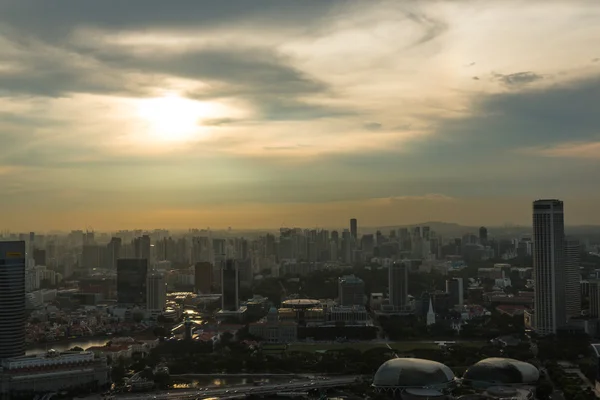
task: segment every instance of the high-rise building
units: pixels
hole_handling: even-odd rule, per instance
[[[228,259],[222,262],[221,276],[222,298],[222,309],[225,311],[237,311],[239,307],[239,273],[237,263],[232,259]]]
[[[146,299],[146,308],[149,310],[163,310],[166,305],[166,282],[164,277],[162,274],[155,273],[148,275],[146,289],[147,296]]]
[[[351,235],[354,239],[356,241],[358,237],[357,224],[357,220],[356,218],[352,218],[350,221],[350,229]]]
[[[149,235],[144,235],[135,239],[134,240],[134,246],[135,258],[141,259],[145,259],[150,261],[151,253],[151,240]]]
[[[148,260],[135,258],[133,259],[119,259],[117,262],[117,303],[122,306],[131,307],[133,306],[144,307],[146,302],[147,292]]]
[[[594,279],[589,281],[589,317],[594,318],[600,318],[600,279]]]
[[[389,299],[390,305],[394,307],[397,310],[401,310],[406,308],[408,301],[408,265],[404,262],[396,262],[389,266],[388,277],[388,283]]]
[[[487,242],[488,238],[488,231],[486,227],[480,227],[479,230],[479,240],[481,244],[485,244]]]
[[[349,275],[347,276],[343,276],[338,279],[338,287],[339,305],[344,306],[365,306],[365,286],[363,280],[353,275]]]
[[[25,279],[26,245],[25,241],[17,241],[13,242],[0,242],[0,359],[16,357],[25,355]]]
[[[446,291],[449,295],[451,305],[457,305],[462,306],[464,303],[464,289],[463,278],[454,278],[446,280]]]
[[[195,285],[195,291],[204,294],[208,294],[212,293],[214,280],[213,275],[213,265],[208,262],[197,262],[194,267],[194,271],[195,275],[194,279]]]
[[[121,258],[121,253],[122,239],[118,237],[112,237],[110,241],[107,245],[107,264],[110,269],[116,269],[118,259]]]
[[[565,264],[566,286],[566,310],[568,318],[577,317],[581,315],[581,289],[580,285],[581,277],[579,270],[581,245],[577,240],[565,240]]]
[[[553,199],[538,200],[533,203],[533,263],[535,287],[535,300],[534,329],[541,335],[555,334],[559,328],[565,325],[567,321],[566,304],[566,288],[564,230],[564,207],[562,201]]]

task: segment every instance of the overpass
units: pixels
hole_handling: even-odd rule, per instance
[[[258,394],[256,395],[276,394],[282,392],[286,393],[299,392],[307,392],[313,390],[319,390],[343,387],[354,384],[361,376],[355,375],[350,376],[343,376],[331,377],[324,380],[313,379],[298,382],[266,384],[260,386],[246,385],[242,386],[218,387],[212,387],[197,389],[172,390],[168,391],[116,395],[114,400],[139,400],[143,399],[166,400],[196,400],[207,399],[216,397],[221,398],[242,398],[247,395]]]

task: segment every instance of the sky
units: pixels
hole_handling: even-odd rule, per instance
[[[278,228],[282,226],[322,227],[345,226],[353,216],[365,227],[440,221],[470,225],[531,224],[531,201],[547,197],[564,199],[566,224],[600,224],[600,46],[600,2],[569,0],[538,1],[256,0],[127,0],[2,0],[0,10],[0,229],[16,230],[166,228]]]

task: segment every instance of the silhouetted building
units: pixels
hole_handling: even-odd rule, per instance
[[[557,329],[562,327],[567,323],[566,302],[566,285],[567,281],[565,271],[564,205],[562,201],[553,199],[547,200],[538,200],[533,203],[533,263],[535,287],[535,301],[534,328],[540,335],[556,334]]]
[[[485,244],[487,242],[488,238],[488,231],[486,227],[480,227],[479,232],[479,240],[481,244]]]
[[[107,265],[109,269],[116,269],[117,265],[117,261],[121,256],[121,250],[122,242],[121,238],[116,237],[112,237],[110,242],[107,245]]]
[[[403,262],[396,262],[389,266],[388,277],[389,302],[396,310],[405,309],[408,302],[408,270],[409,268],[407,264]]]
[[[33,256],[34,262],[36,266],[46,266],[46,250],[40,249],[34,249],[33,254]]]
[[[195,291],[203,294],[207,294],[212,293],[214,277],[213,276],[213,265],[208,262],[199,262],[195,264],[194,269],[195,276],[194,277],[195,287]]]
[[[25,241],[16,241],[12,242],[0,242],[0,359],[16,357],[25,355],[25,273],[26,245]]]
[[[446,280],[446,291],[449,295],[451,305],[453,306],[457,305],[462,306],[464,303],[464,291],[463,278],[454,278]]]
[[[120,306],[136,306],[143,307],[146,303],[147,289],[148,259],[136,259],[119,259],[117,262],[117,301]]]
[[[134,252],[135,258],[142,259],[150,260],[151,250],[151,240],[148,235],[144,235],[135,239],[134,240]]]
[[[147,281],[146,294],[147,292],[146,303],[146,308],[149,310],[164,310],[166,303],[166,293],[167,291],[165,278],[162,274],[154,273],[148,276]]]
[[[350,221],[350,230],[351,234],[355,241],[356,241],[358,236],[357,225],[357,219],[353,218]]]
[[[566,296],[567,318],[576,317],[581,315],[581,290],[580,286],[581,276],[579,270],[581,245],[577,240],[567,240],[565,243],[565,263],[566,285]]]
[[[222,309],[225,311],[236,311],[239,307],[239,272],[235,260],[228,259],[223,262],[221,277],[222,276],[221,282],[222,292]]]

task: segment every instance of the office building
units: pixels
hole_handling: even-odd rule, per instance
[[[121,258],[121,252],[122,242],[121,238],[116,237],[112,237],[110,241],[107,245],[107,264],[108,268],[113,270],[116,269],[118,259]]]
[[[147,292],[148,259],[119,259],[117,262],[117,301],[120,306],[129,307],[137,306],[140,307],[145,307]]]
[[[153,273],[148,276],[146,290],[147,294],[146,303],[146,308],[149,310],[164,310],[166,305],[166,281],[163,275],[158,273]]]
[[[150,261],[151,255],[151,240],[148,235],[144,235],[135,239],[134,240],[134,257],[140,259],[145,259]]]
[[[340,277],[338,280],[338,286],[339,306],[365,306],[365,286],[363,280],[353,275]]]
[[[594,318],[600,318],[600,279],[594,279],[589,281],[589,317]]]
[[[388,281],[389,301],[390,305],[394,307],[395,310],[403,310],[407,308],[408,298],[408,265],[404,262],[396,262],[389,266],[388,277]]]
[[[453,306],[463,306],[464,302],[464,287],[463,278],[453,278],[446,281],[446,293],[448,293],[450,298],[450,304]]]
[[[484,244],[487,243],[488,237],[488,231],[486,227],[480,227],[479,230],[479,238],[480,244]]]
[[[239,273],[237,263],[232,259],[226,259],[222,264],[221,276],[222,296],[222,310],[227,311],[237,311],[239,307]]]
[[[353,218],[350,221],[350,229],[351,235],[354,239],[355,243],[356,242],[358,237],[357,224],[357,219]]]
[[[25,241],[15,241],[11,242],[0,242],[0,360],[15,357],[23,356],[25,352],[25,302],[26,298],[25,293],[25,277],[26,245]]]
[[[566,285],[566,306],[567,318],[577,317],[581,315],[581,290],[580,286],[581,276],[579,270],[581,245],[577,240],[565,240],[565,263]]]
[[[565,243],[564,230],[564,207],[562,201],[553,199],[547,200],[538,200],[533,203],[533,261],[535,288],[535,301],[534,328],[539,335],[556,334],[557,330],[566,324],[567,320],[566,305]]]
[[[208,294],[212,293],[214,280],[213,273],[213,265],[208,262],[197,262],[194,267],[194,273],[195,291],[204,294]]]

